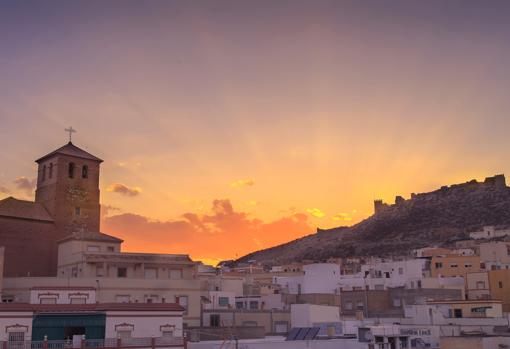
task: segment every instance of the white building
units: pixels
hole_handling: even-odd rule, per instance
[[[337,286],[340,275],[340,268],[339,264],[323,263],[304,265],[303,268],[304,275],[274,277],[273,282],[281,287],[286,293],[293,294],[311,294],[316,293],[333,294],[337,292]]]
[[[360,273],[353,275],[344,275],[340,276],[338,284],[339,289],[345,291],[368,289],[373,290],[383,290],[389,288],[401,287],[410,288],[419,288],[423,287],[422,282],[427,275],[426,270],[426,266],[428,262],[426,259],[410,259],[412,260],[385,262],[375,262],[363,265]]]
[[[505,242],[489,242],[487,243],[483,243],[479,245],[479,253],[481,262],[485,264],[485,270],[506,269],[510,269],[510,244]]]
[[[332,337],[342,335],[342,326],[340,318],[340,308],[335,306],[330,306],[306,304],[291,304],[291,327],[319,327],[321,330],[318,335]]]
[[[80,343],[83,338],[96,341],[115,341],[120,337],[126,344],[135,338],[165,337],[182,343],[182,320],[183,308],[176,304],[119,304],[115,303],[93,304],[44,304],[10,303],[8,304],[0,304],[0,327],[7,330],[0,332],[0,340],[16,344],[26,341],[42,341],[46,338],[50,341],[58,341],[67,340]],[[150,348],[150,341],[146,346]]]
[[[471,239],[476,239],[474,240],[483,239],[491,239],[499,237],[510,236],[510,229],[496,229],[496,227],[492,226],[486,226],[481,230],[483,231],[473,232],[469,234]]]

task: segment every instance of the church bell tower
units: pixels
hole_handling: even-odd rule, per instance
[[[57,236],[64,237],[76,231],[83,230],[94,232],[99,232],[100,218],[100,205],[99,200],[100,196],[99,185],[100,165],[102,160],[83,150],[73,144],[70,137],[69,143],[58,149],[36,160],[38,167],[37,186],[36,190],[35,201],[42,204],[54,219]]]

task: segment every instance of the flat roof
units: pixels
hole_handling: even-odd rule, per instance
[[[176,303],[104,303],[82,304],[41,304],[19,303],[0,303],[0,312],[24,312],[47,313],[58,313],[81,312],[93,312],[116,311],[164,311],[181,312],[185,310],[182,306]]]
[[[496,300],[442,300],[440,301],[427,301],[427,304],[471,304],[490,303],[497,303],[502,304],[502,301]]]

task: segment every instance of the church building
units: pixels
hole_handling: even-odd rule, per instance
[[[35,196],[35,201],[20,200],[12,197],[0,200],[0,246],[5,246],[4,277],[29,276],[57,276],[58,241],[74,233],[82,231],[91,232],[99,232],[100,226],[100,199],[99,180],[101,159],[79,148],[70,141],[65,145],[35,161],[38,165],[37,184]]]

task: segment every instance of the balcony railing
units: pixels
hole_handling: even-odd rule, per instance
[[[155,337],[129,338],[83,339],[78,343],[71,340],[54,340],[32,341],[4,341],[1,346],[2,349],[96,349],[113,348],[122,349],[126,348],[133,349],[137,349],[174,348],[186,348],[186,342],[184,338],[180,337],[169,337]]]

